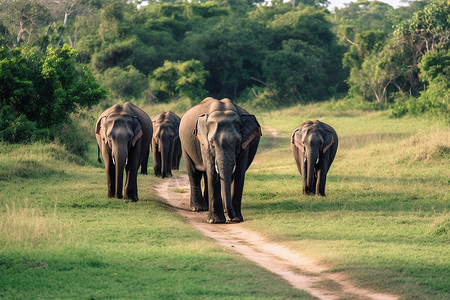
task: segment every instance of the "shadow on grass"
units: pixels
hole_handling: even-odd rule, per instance
[[[0,171],[0,181],[8,181],[13,180],[18,178],[25,179],[39,179],[53,177],[63,177],[67,175],[63,171],[54,169],[42,163],[38,162],[34,160],[23,160],[18,162],[8,163],[3,165]]]
[[[389,212],[396,211],[432,211],[450,209],[450,204],[445,201],[437,201],[429,195],[425,196],[424,192],[418,192],[419,195],[415,195],[411,187],[418,185],[436,185],[436,181],[431,178],[393,178],[342,176],[328,176],[327,181],[326,197],[322,197],[310,195],[303,195],[300,175],[296,176],[289,175],[278,175],[262,174],[248,174],[247,181],[257,182],[258,189],[244,188],[245,192],[254,201],[246,202],[245,207],[249,209],[253,209],[275,213],[285,213],[296,210],[317,212],[322,211],[334,211],[339,210]],[[391,185],[398,186],[397,190],[392,190]],[[279,180],[279,184],[273,183]],[[387,187],[385,191],[382,187]]]

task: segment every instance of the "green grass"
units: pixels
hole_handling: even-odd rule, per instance
[[[331,272],[344,271],[362,287],[399,294],[405,299],[450,299],[450,129],[429,121],[416,119],[392,119],[382,112],[328,112],[317,105],[296,107],[279,111],[256,113],[261,125],[278,129],[279,136],[273,139],[265,129],[255,162],[247,172],[243,203],[244,225],[269,237],[300,253],[322,261],[333,268]],[[163,298],[168,299],[210,298],[230,299],[293,298],[310,299],[307,293],[293,289],[284,281],[212,242],[195,231],[162,200],[155,195],[152,187],[163,180],[152,176],[138,176],[140,202],[128,203],[106,197],[106,180],[103,167],[96,162],[97,151],[92,129],[98,115],[104,108],[99,106],[88,112],[79,121],[90,137],[89,152],[84,159],[68,153],[64,147],[56,144],[8,145],[0,144],[0,283],[0,298],[11,299],[109,299]],[[333,126],[339,135],[339,149],[327,181],[327,198],[302,196],[300,179],[289,146],[289,137],[294,127],[309,119],[319,119]],[[181,107],[162,105],[145,106],[144,110],[151,116],[170,108],[182,116]]]
[[[199,299],[222,298],[226,299],[293,298],[310,298],[307,293],[293,289],[284,281],[233,253],[225,250],[189,227],[184,220],[170,209],[166,203],[154,194],[152,187],[162,180],[151,176],[139,176],[140,202],[128,203],[106,197],[105,176],[102,166],[95,162],[95,145],[91,145],[90,157],[85,160],[75,159],[60,146],[38,144],[23,146],[11,146],[2,144],[0,155],[0,163],[3,167],[0,180],[0,299],[15,299]]]
[[[283,111],[262,114],[263,124],[278,129],[279,135],[275,140],[263,132],[262,146],[275,145],[270,151],[262,149],[256,159],[258,163],[252,166],[247,174],[243,210],[246,225],[286,244],[291,248],[332,265],[335,270],[346,272],[363,286],[402,295],[407,299],[450,299],[450,163],[450,129],[427,121],[414,119],[391,119],[384,112],[368,113],[356,112],[348,113],[317,111],[317,106],[292,108]],[[301,192],[301,178],[297,171],[289,145],[289,137],[294,127],[309,119],[319,119],[333,126],[339,135],[339,148],[327,180],[327,197],[304,196]]]

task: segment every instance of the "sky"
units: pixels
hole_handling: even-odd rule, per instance
[[[342,8],[343,7],[347,4],[351,2],[357,2],[354,0],[329,0],[327,1],[331,3],[329,7],[327,8],[331,11],[333,11],[334,7]],[[400,0],[378,0],[380,1],[388,4],[394,7],[399,7],[397,6],[406,5]]]

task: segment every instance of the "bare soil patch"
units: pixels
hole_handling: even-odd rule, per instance
[[[208,212],[190,212],[189,207],[189,181],[187,175],[183,174],[165,180],[155,188],[157,193],[169,203],[177,213],[186,218],[187,222],[204,235],[214,240],[225,248],[232,250],[260,266],[280,276],[295,288],[303,290],[320,299],[398,299],[398,296],[389,294],[373,292],[356,286],[346,278],[344,274],[338,273],[329,273],[330,268],[292,251],[286,247],[270,240],[257,233],[246,228],[244,223],[210,224],[206,222]]]

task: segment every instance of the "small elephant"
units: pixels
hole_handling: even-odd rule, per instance
[[[327,173],[335,157],[338,146],[338,138],[334,129],[330,126],[317,120],[315,121],[308,121],[298,126],[293,132],[291,136],[291,148],[299,171],[302,176],[303,188],[303,194],[313,194],[325,196],[325,186]]]
[[[153,153],[153,160],[154,174],[163,178],[172,176],[172,169],[178,170],[181,156],[181,143],[179,137],[179,127],[181,118],[172,112],[168,111],[157,115],[152,119],[153,125],[152,149]]]
[[[148,156],[153,129],[151,120],[145,112],[131,103],[127,102],[123,106],[118,104],[114,105],[103,112],[98,119],[95,127],[95,131],[98,147],[98,157],[101,150],[105,165],[107,180],[108,197],[114,197],[128,199],[134,201],[138,201],[137,181],[137,175],[138,169],[145,157]],[[124,195],[122,195],[124,168],[126,171],[126,178]]]
[[[191,186],[190,207],[192,211],[209,210],[208,223],[226,223],[225,212],[232,222],[242,222],[241,205],[245,173],[252,161],[256,153],[261,135],[261,129],[256,117],[233,103],[228,99],[217,100],[209,97],[190,109],[183,115],[180,125],[180,136],[183,154]],[[201,182],[202,176],[205,181],[205,189],[202,197]]]

